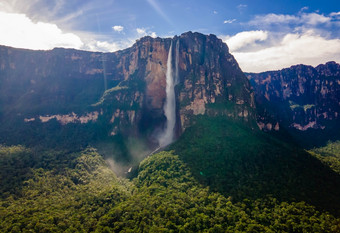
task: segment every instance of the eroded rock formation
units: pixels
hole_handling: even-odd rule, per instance
[[[56,49],[49,51],[33,51],[4,47],[0,47],[0,79],[1,83],[0,110],[0,121],[5,122],[11,122],[1,129],[10,130],[20,125],[23,129],[49,123],[55,120],[63,127],[73,124],[86,125],[97,125],[99,134],[109,137],[118,135],[145,136],[152,143],[164,126],[165,120],[163,107],[165,102],[167,60],[171,41],[179,46],[173,53],[177,50],[178,55],[173,54],[171,64],[178,67],[178,79],[175,91],[176,99],[176,135],[179,136],[190,124],[193,116],[203,114],[214,116],[223,115],[248,122],[254,120],[254,97],[249,82],[230,53],[226,44],[215,36],[189,32],[167,39],[146,37],[140,39],[130,48],[112,53],[97,53],[81,51],[70,49]]]
[[[255,90],[258,114],[257,120],[259,127],[265,130],[276,130],[274,125],[278,125],[277,130],[281,126],[289,130],[294,129],[298,131],[318,130],[322,131],[326,131],[330,134],[339,134],[335,130],[339,128],[340,115],[340,65],[334,62],[330,62],[315,67],[303,65],[298,65],[282,70],[265,72],[257,74],[246,74]]]

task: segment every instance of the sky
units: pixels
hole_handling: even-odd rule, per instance
[[[205,34],[214,34],[227,43],[230,51],[235,57],[244,72],[260,72],[285,68],[298,64],[316,65],[330,61],[340,62],[340,0],[325,0],[321,1],[311,0],[270,0],[158,0],[0,0],[0,45],[32,49],[46,50],[58,47],[71,48],[92,51],[112,52],[129,47],[138,39],[147,35],[154,37],[172,37],[188,31],[199,32]]]

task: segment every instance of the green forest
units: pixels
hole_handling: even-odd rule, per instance
[[[107,163],[94,147],[88,147],[78,152],[38,149],[21,146],[0,146],[0,179],[1,183],[0,218],[0,232],[340,232],[338,187],[333,187],[339,180],[339,142],[329,143],[326,147],[314,149],[309,153],[268,136],[258,130],[250,131],[241,124],[217,118],[200,117],[196,119],[196,124],[189,128],[180,139],[164,151],[149,156],[140,163],[135,176],[129,179],[116,176]]]

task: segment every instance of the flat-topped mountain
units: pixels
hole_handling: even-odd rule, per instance
[[[0,46],[0,118],[1,124],[0,143],[21,144],[33,145],[42,140],[48,145],[70,143],[70,137],[73,145],[86,145],[90,142],[102,140],[116,141],[126,137],[146,138],[146,142],[150,148],[157,148],[159,134],[164,130],[166,122],[164,107],[166,100],[166,72],[171,68],[175,86],[175,123],[175,137],[179,136],[190,124],[191,116],[202,114],[211,115],[223,115],[250,123],[254,118],[254,99],[249,82],[230,53],[226,44],[215,36],[189,32],[167,39],[146,37],[140,39],[130,48],[112,53],[99,53],[57,48],[50,51],[33,51]],[[167,61],[171,51],[171,61]]]
[[[277,130],[281,127],[287,129],[301,141],[304,137],[304,144],[317,145],[318,141],[323,143],[330,139],[339,139],[340,119],[340,65],[334,62],[329,62],[315,67],[303,65],[298,65],[278,71],[270,71],[257,74],[253,73],[247,74],[256,94],[256,98],[258,111],[258,127],[268,130]],[[314,135],[318,135],[317,141]]]

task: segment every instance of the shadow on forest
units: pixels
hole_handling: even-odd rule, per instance
[[[244,199],[256,199],[271,196],[281,201],[294,202],[303,201],[315,206],[320,210],[326,210],[337,216],[340,216],[340,175],[335,172],[305,151],[290,143],[281,141],[274,137],[255,129],[250,128],[239,123],[223,118],[212,118],[200,117],[194,126],[188,128],[181,137],[172,147],[176,152],[190,168],[192,173],[200,183],[210,187],[211,191],[217,191],[236,201],[240,201]]]

